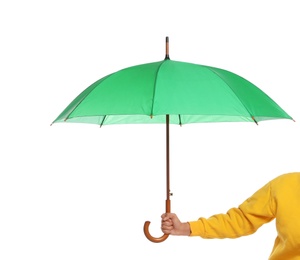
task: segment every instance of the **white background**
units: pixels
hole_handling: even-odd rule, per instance
[[[0,51],[1,123],[0,206],[0,259],[57,259],[173,259],[268,259],[276,234],[274,221],[264,226],[253,235],[237,239],[205,240],[200,238],[170,237],[161,244],[150,243],[143,234],[144,221],[151,220],[150,231],[153,236],[160,236],[160,216],[165,209],[165,125],[124,125],[100,127],[94,125],[50,124],[67,105],[84,89],[103,76],[126,67],[164,59],[166,35],[170,37],[170,57],[174,60],[190,62],[222,68],[236,73],[251,81],[269,95],[297,121],[285,120],[262,122],[258,126],[250,123],[220,123],[171,126],[171,171],[172,209],[182,221],[195,220],[200,216],[207,217],[213,214],[226,212],[229,208],[237,206],[268,181],[281,174],[300,170],[299,152],[300,142],[299,68],[300,52],[299,28],[300,24],[298,0],[282,1],[221,1],[166,1],[162,0],[142,1],[127,0],[77,1],[11,1],[0,3],[1,47]]]

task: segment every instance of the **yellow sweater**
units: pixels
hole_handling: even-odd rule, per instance
[[[253,233],[262,225],[276,218],[276,226],[278,235],[275,241],[273,249],[269,258],[271,260],[300,260],[300,172],[296,173],[292,173],[284,174],[274,179],[260,189],[238,207],[230,209],[226,214],[220,214],[214,215],[207,219],[201,217],[196,221],[189,222],[191,230],[191,236],[200,236],[204,238],[236,238],[242,236],[249,235]]]

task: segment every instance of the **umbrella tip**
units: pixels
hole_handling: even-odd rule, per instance
[[[169,60],[170,59],[169,54],[169,38],[170,37],[166,36],[166,53],[165,60]]]
[[[257,126],[258,124],[258,123],[254,117],[255,116],[252,116],[252,120],[256,123]]]

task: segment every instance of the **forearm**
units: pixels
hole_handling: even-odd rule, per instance
[[[207,219],[205,218],[201,218],[197,221],[190,221],[191,236],[200,236],[206,238],[234,238],[251,234],[255,232],[260,226],[274,219],[276,210],[275,211],[276,206],[270,194],[271,190],[270,184],[267,184],[245,201],[237,208],[232,208],[225,214],[217,214]]]
[[[251,234],[257,230],[258,226],[254,225],[249,220],[243,213],[239,208],[232,208],[225,214],[220,214],[214,215],[207,219],[205,218],[201,218],[198,220],[189,222],[191,231],[191,236],[200,236],[204,238],[234,238]]]

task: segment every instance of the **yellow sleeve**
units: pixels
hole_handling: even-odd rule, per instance
[[[255,232],[260,226],[275,219],[276,205],[271,195],[271,184],[269,183],[255,193],[237,208],[232,208],[225,214],[220,214],[214,215],[207,219],[205,218],[200,218],[196,221],[191,221],[189,222],[191,230],[191,236],[200,236],[204,238],[234,238],[251,234]]]

